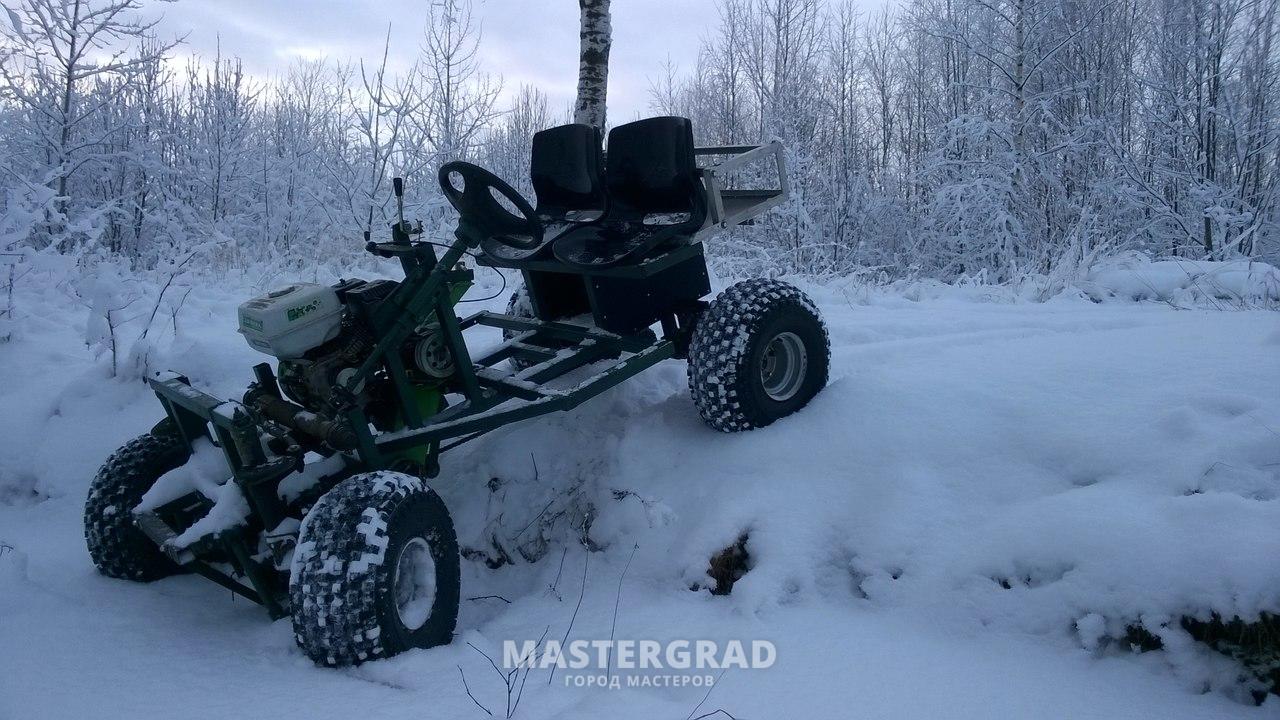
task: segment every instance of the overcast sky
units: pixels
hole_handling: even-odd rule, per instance
[[[287,67],[296,58],[364,59],[377,60],[387,31],[391,27],[393,65],[406,67],[418,52],[430,0],[180,0],[175,3],[149,4],[148,11],[165,13],[162,28],[169,34],[190,33],[181,52],[211,58],[220,39],[223,56],[240,56],[251,75],[266,78]],[[570,107],[576,84],[578,43],[578,6],[576,0],[474,0],[474,15],[483,28],[482,61],[487,72],[504,77],[504,94],[512,94],[522,83],[535,86],[549,96],[555,109]],[[695,63],[699,39],[714,28],[716,18],[713,0],[614,0],[614,44],[611,59],[609,110],[611,121],[622,122],[647,113],[649,80],[658,77],[668,57],[683,70]]]

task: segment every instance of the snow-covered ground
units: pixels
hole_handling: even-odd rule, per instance
[[[140,586],[96,575],[84,548],[80,518],[87,483],[106,454],[156,421],[160,407],[139,381],[106,379],[108,361],[85,350],[87,312],[53,290],[21,294],[15,340],[0,350],[0,718],[486,717],[462,687],[499,717],[506,715],[505,685],[473,645],[500,659],[503,641],[564,636],[573,618],[571,639],[768,639],[777,644],[777,661],[768,669],[726,671],[704,702],[705,687],[584,689],[534,670],[514,716],[522,718],[687,718],[722,709],[736,718],[931,717],[1120,718],[1274,717],[1280,704],[1247,705],[1236,665],[1184,636],[1178,616],[1280,611],[1280,314],[1228,302],[1178,310],[1165,303],[1093,302],[1071,291],[1048,303],[1011,302],[986,291],[890,293],[807,286],[831,326],[832,382],[808,409],[765,430],[726,436],[703,427],[687,394],[683,364],[672,360],[570,413],[505,428],[445,456],[437,488],[453,511],[463,545],[495,556],[499,547],[516,561],[494,571],[478,560],[464,561],[464,599],[463,610],[454,644],[341,671],[317,669],[294,646],[288,621],[271,623],[262,610],[195,576]],[[260,359],[234,331],[234,305],[253,290],[232,279],[190,293],[174,341],[166,331],[152,340],[153,362],[181,370],[209,392],[236,397]],[[703,591],[707,558],[746,533],[751,568],[727,597]],[[1137,623],[1163,639],[1164,651],[1136,655],[1119,637]],[[587,553],[575,540],[588,514],[590,539],[604,550]]]

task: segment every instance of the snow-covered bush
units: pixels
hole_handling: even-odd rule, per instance
[[[1099,261],[1076,285],[1097,302],[1119,299],[1131,301],[1153,300],[1179,305],[1221,302],[1234,307],[1261,306],[1276,307],[1280,301],[1280,270],[1266,263],[1246,260],[1219,262],[1190,260],[1175,258],[1152,260],[1131,254]]]

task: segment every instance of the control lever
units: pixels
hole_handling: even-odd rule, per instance
[[[404,219],[404,183],[402,177],[393,177],[392,182],[394,195],[396,199],[397,213],[397,221],[393,228],[393,242],[399,244],[408,244],[410,235],[422,233],[422,225],[420,221],[416,227]]]

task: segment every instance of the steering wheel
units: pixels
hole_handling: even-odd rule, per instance
[[[541,244],[544,230],[541,222],[527,200],[503,180],[487,170],[468,162],[455,161],[444,164],[439,170],[438,177],[443,194],[460,214],[459,230],[472,235],[475,243],[488,239],[518,250],[530,250]],[[499,200],[507,201],[519,214],[512,211]]]

